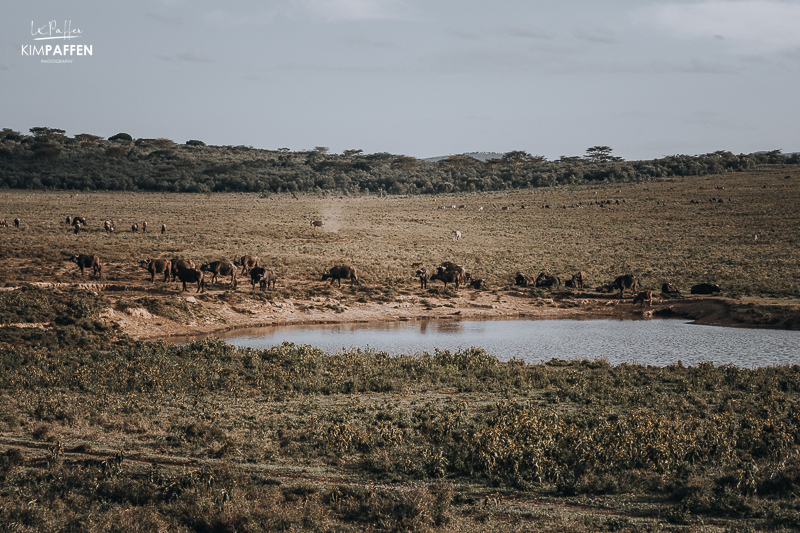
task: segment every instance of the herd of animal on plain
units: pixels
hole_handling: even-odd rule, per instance
[[[163,282],[180,281],[185,292],[187,283],[197,283],[197,293],[205,290],[207,277],[211,276],[210,283],[215,283],[218,277],[230,277],[232,289],[237,289],[237,272],[242,276],[249,275],[253,291],[257,282],[261,290],[274,289],[277,277],[274,271],[261,266],[259,256],[245,255],[238,259],[203,263],[198,270],[195,263],[188,259],[146,259],[139,262],[140,266],[150,273],[153,283],[157,274],[164,274]],[[478,290],[486,287],[485,279],[475,279],[460,265],[447,261],[439,265],[434,273],[423,266],[415,272],[422,290],[426,290],[428,281],[443,281],[445,289],[450,282],[458,289],[464,284]],[[542,272],[535,278],[520,272],[516,274],[514,282],[519,286],[552,287],[561,286],[583,289],[588,275],[581,270],[563,281],[560,276]],[[633,303],[652,305],[654,290],[645,290],[638,292],[638,278],[632,274],[617,276],[614,281],[596,288],[597,292],[614,292],[618,290],[622,299],[626,290],[635,295]],[[322,277],[322,282],[329,279],[341,286],[341,280],[351,280],[351,284],[360,284],[356,267],[348,265],[333,266]],[[90,254],[75,254],[69,259],[78,265],[82,277],[86,269],[92,269],[93,275],[102,278],[102,265],[98,256]],[[701,283],[691,287],[690,293],[704,295],[718,293],[722,290],[717,284]],[[77,235],[86,225],[86,218],[67,216],[66,223],[73,227]],[[679,295],[680,291],[673,283],[664,282],[661,293],[668,295]],[[147,232],[148,223],[144,221],[141,227],[135,222],[131,228],[132,232]],[[115,231],[113,222],[106,220],[103,228],[108,234]],[[311,221],[313,229],[323,226],[322,221]],[[454,240],[461,240],[460,231],[453,231]],[[16,217],[13,225],[19,230],[21,221]],[[161,225],[161,234],[166,233],[166,224]],[[0,226],[7,226],[6,220],[1,219]]]

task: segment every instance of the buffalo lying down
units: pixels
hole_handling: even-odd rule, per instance
[[[721,292],[721,288],[715,284],[706,283],[702,283],[692,286],[690,291],[692,295],[693,294],[708,295]]]

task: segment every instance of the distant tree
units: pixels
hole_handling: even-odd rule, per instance
[[[587,149],[584,158],[594,163],[599,163],[615,161],[621,161],[622,158],[611,156],[612,148],[605,146],[595,146]]]
[[[61,149],[55,144],[48,142],[42,142],[36,144],[33,148],[34,156],[38,159],[50,162],[56,161],[61,153]]]
[[[359,155],[363,153],[363,150],[359,149],[350,149],[344,151],[343,154],[346,157],[353,157],[351,156]]]
[[[324,155],[328,153],[329,149],[330,148],[322,146],[318,146],[314,148],[315,151],[321,155]]]
[[[0,140],[6,140],[17,141],[21,140],[22,136],[20,132],[15,131],[9,128],[3,128],[0,132]]]
[[[203,141],[197,140],[188,140],[185,144],[188,146],[206,146],[206,145]]]
[[[412,170],[416,169],[419,163],[419,160],[413,157],[402,155],[397,157],[392,161],[390,165],[392,169],[401,170]]]
[[[286,153],[290,152],[290,149],[285,147],[281,147],[283,148],[278,148],[277,151],[282,153]]]
[[[51,140],[51,139],[63,137],[65,133],[65,130],[53,128],[43,127],[34,127],[29,130],[33,135],[36,139],[45,140]]]
[[[112,136],[107,139],[110,141],[133,141],[133,140],[132,136],[126,133],[119,133],[117,134]]]
[[[502,156],[501,161],[510,167],[514,172],[525,166],[536,166],[541,164],[547,160],[544,156],[534,156],[525,151],[511,151],[506,153]]]

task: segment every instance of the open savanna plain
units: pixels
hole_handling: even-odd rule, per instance
[[[574,360],[529,364],[476,348],[399,356],[355,348],[332,354],[307,346],[284,345],[265,350],[238,349],[212,337],[177,345],[154,339],[257,325],[432,318],[684,316],[715,324],[800,329],[799,178],[792,167],[765,167],[753,172],[674,179],[644,184],[604,184],[451,196],[192,194],[8,190],[0,192],[0,218],[21,220],[20,228],[0,228],[0,422],[0,531],[792,531],[800,525],[800,366],[746,369],[728,365],[615,366],[574,353]],[[157,276],[153,284],[139,259],[184,257],[199,263],[254,254],[279,276],[275,290],[254,290],[242,276],[235,290],[222,278],[199,294]],[[455,261],[486,282],[485,289],[443,287],[437,280],[423,291],[413,273],[421,265],[433,270],[442,261]],[[595,288],[629,272],[656,295],[652,307],[633,306],[631,296],[597,292]],[[547,272],[568,278],[581,269],[589,277],[585,289],[518,287],[514,274]],[[321,273],[339,263],[357,267],[361,285],[322,283]],[[69,256],[80,253],[100,256],[103,277],[82,276]],[[720,285],[722,293],[711,298],[689,295],[689,287],[702,281]],[[87,227],[76,235],[64,222],[67,215],[87,217]],[[683,295],[670,297],[659,292],[663,282],[676,284]],[[131,233],[131,224],[148,221],[148,232]],[[104,232],[103,220],[114,220],[115,233]]]

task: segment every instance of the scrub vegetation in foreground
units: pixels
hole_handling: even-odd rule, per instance
[[[4,342],[0,350],[0,517],[3,531],[524,531],[790,531],[800,523],[800,506],[795,495],[800,487],[800,366],[748,369],[704,363],[690,368],[679,363],[663,368],[580,359],[529,365],[517,359],[504,363],[479,348],[398,356],[360,349],[331,353],[289,343],[264,350],[239,349],[213,338],[181,345],[131,341],[117,331],[92,333],[91,315],[63,327],[63,338],[92,337],[95,349],[82,349],[83,340],[57,348],[34,342]],[[96,306],[92,293],[74,293],[63,299]]]

